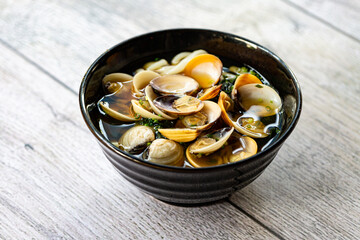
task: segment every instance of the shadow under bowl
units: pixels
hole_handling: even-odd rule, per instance
[[[284,62],[272,52],[256,43],[241,37],[232,34],[210,30],[200,29],[169,29],[145,34],[120,43],[105,52],[90,66],[81,83],[79,95],[81,112],[88,127],[99,143],[105,155],[123,177],[145,192],[163,201],[179,204],[200,204],[215,201],[229,196],[237,190],[242,188],[256,179],[272,161],[282,145],[297,124],[301,111],[302,101],[300,87],[294,75]],[[283,100],[284,109],[282,130],[276,139],[264,150],[245,160],[229,164],[205,168],[183,168],[153,164],[134,157],[112,145],[102,134],[97,123],[91,119],[91,112],[100,98],[104,95],[101,84],[102,79],[105,75],[116,72],[131,72],[144,63],[160,56],[173,56],[177,53],[184,51],[192,51],[198,49],[202,49],[221,58],[234,63],[239,66],[246,64],[257,70],[276,88]]]

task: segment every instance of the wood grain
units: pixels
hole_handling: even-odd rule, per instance
[[[0,101],[7,104],[0,104],[0,111],[3,116],[0,120],[0,169],[1,173],[0,190],[0,239],[145,239],[179,239],[186,236],[196,239],[240,239],[249,236],[255,239],[276,239],[271,233],[232,206],[227,202],[220,202],[212,205],[195,208],[183,208],[164,203],[145,195],[121,177],[105,158],[90,133],[84,126],[79,112],[77,96],[54,81],[46,75],[4,46],[0,45],[0,85]],[[21,72],[17,69],[21,65]]]
[[[350,37],[360,41],[360,5],[358,1],[344,0],[340,1],[332,0],[318,0],[314,1],[308,0],[285,0],[285,2],[292,3],[292,6],[298,7],[300,11],[302,11],[314,17],[335,29],[340,32],[349,36]]]
[[[0,100],[14,103],[9,107],[0,104],[0,109],[4,117],[0,118],[0,171],[3,180],[0,184],[0,238],[64,238],[68,239],[111,238],[140,239],[144,236],[155,239],[175,239],[179,238],[208,239],[272,238],[301,239],[360,239],[359,159],[360,153],[360,114],[358,104],[360,100],[360,45],[357,40],[342,33],[315,17],[282,1],[227,1],[225,5],[214,1],[127,1],[108,1],[82,0],[69,2],[20,0],[0,3],[0,38],[5,45],[1,46],[0,65]],[[261,177],[226,201],[198,208],[182,208],[162,203],[143,194],[116,174],[104,157],[82,122],[75,95],[82,77],[90,63],[106,49],[120,41],[145,32],[173,27],[195,27],[210,28],[233,33],[249,38],[271,49],[287,62],[299,79],[303,91],[304,103],[303,113],[297,128],[284,145],[278,156]],[[357,32],[358,17],[347,13],[347,7],[338,7],[335,13],[327,7],[319,7],[315,16],[326,19],[332,24],[344,21],[351,31]],[[312,3],[301,1],[302,6],[329,5],[323,1]],[[360,5],[354,0],[352,9],[357,9]],[[337,22],[337,16],[347,16]]]

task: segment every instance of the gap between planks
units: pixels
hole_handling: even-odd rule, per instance
[[[360,43],[360,39],[348,33],[322,18],[312,13],[301,6],[298,5],[288,0],[282,0],[284,3],[297,10],[311,17],[320,22],[326,26],[347,37],[353,40],[358,43]]]
[[[281,240],[285,240],[285,238],[281,236],[278,232],[273,229],[269,227],[253,216],[240,207],[241,206],[235,205],[237,204],[233,202],[228,198],[225,200],[236,209],[245,215],[259,225],[265,229],[275,237]]]
[[[75,95],[79,94],[78,93],[59,79],[45,69],[35,62],[19,51],[8,43],[2,39],[0,37],[0,44],[7,48],[23,59],[31,65],[37,68],[37,69],[45,74],[53,80],[69,91]],[[238,211],[250,219],[256,224],[263,228],[275,237],[281,240],[285,239],[278,233],[274,230],[269,227],[244,210],[229,199],[227,197],[226,201],[231,205]],[[28,144],[25,144],[25,148],[26,147],[32,148],[32,146]]]
[[[29,63],[48,76],[56,82],[74,94],[77,95],[78,93],[52,74],[42,67],[32,60],[22,53],[5,41],[4,40],[0,38],[0,43],[4,45],[5,47],[9,49]]]

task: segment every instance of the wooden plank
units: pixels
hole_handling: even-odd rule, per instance
[[[331,0],[319,0],[315,1],[307,0],[285,0],[285,2],[289,2],[292,5],[297,7],[303,11],[318,18],[326,24],[328,24],[339,31],[344,33],[360,41],[360,1],[345,0],[341,1]]]
[[[170,205],[154,199],[144,194],[122,178],[105,158],[90,133],[86,128],[79,112],[77,96],[56,82],[5,47],[0,44],[0,101],[5,104],[0,105],[1,116],[0,121],[0,239],[145,239],[179,239],[183,238],[206,239],[241,239],[245,238],[262,239],[276,239],[271,233],[239,211],[226,201],[207,206],[195,208],[186,208]]]
[[[200,27],[217,29],[234,33],[254,40],[268,47],[281,56],[292,68],[299,78],[304,94],[304,109],[300,123],[275,160],[260,178],[248,187],[230,199],[256,219],[273,229],[286,238],[355,238],[359,236],[359,194],[357,185],[359,178],[359,119],[358,105],[360,93],[359,78],[359,46],[358,42],[340,34],[317,20],[279,1],[266,2],[260,1],[252,1],[245,4],[237,1],[230,1],[226,4],[219,4],[215,1],[206,2],[185,0],[180,2],[154,1],[150,4],[144,1],[135,1],[119,4],[115,1],[79,1],[68,3],[54,3],[19,1],[6,5],[1,13],[0,37],[27,57],[40,65],[60,80],[77,90],[79,81],[90,62],[106,48],[128,37],[148,31],[172,27]]]

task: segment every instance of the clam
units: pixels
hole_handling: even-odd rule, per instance
[[[249,112],[251,112],[256,115],[260,117],[265,117],[275,115],[280,109],[282,105],[282,101],[278,93],[272,88],[266,85],[262,84],[258,84],[252,83],[254,84],[247,84],[242,86],[237,89],[236,99],[242,108]]]
[[[184,74],[193,78],[197,81],[202,88],[208,88],[216,84],[219,80],[222,73],[222,69],[223,65],[220,59],[214,55],[210,54],[203,54],[195,57],[190,61],[187,64],[184,70]]]
[[[199,154],[197,153],[205,154],[209,154],[214,152],[221,148],[226,142],[231,135],[234,129],[235,128],[231,128],[227,127],[228,128],[223,128],[221,129],[205,135],[199,138],[192,144],[188,147],[189,152],[193,154]]]
[[[123,73],[113,73],[105,76],[102,80],[102,85],[104,90],[108,93],[113,93],[115,92],[122,87],[122,83],[125,82],[130,81],[134,78],[131,75]]]
[[[162,117],[167,120],[172,120],[176,119],[176,116],[172,116],[169,114],[167,114],[162,111],[154,105],[153,101],[158,97],[154,92],[151,86],[149,84],[145,89],[145,95],[146,99],[148,102],[153,112],[159,116]]]
[[[118,120],[127,122],[136,121],[140,120],[140,118],[133,110],[131,101],[132,97],[132,91],[131,89],[132,85],[132,81],[122,83],[123,86],[116,91],[115,93],[111,94],[105,96],[99,100],[99,106],[101,110],[111,117]]]
[[[221,114],[221,110],[219,106],[215,103],[210,101],[203,101],[204,106],[200,112],[191,115],[185,116],[176,123],[176,128],[169,128],[157,129],[161,134],[169,139],[179,142],[189,142],[195,140],[201,133],[203,131],[210,128],[219,118]]]
[[[245,115],[238,117],[234,122],[230,117],[228,111],[233,111],[234,107],[234,103],[230,98],[225,92],[221,92],[219,97],[218,104],[221,110],[221,116],[225,123],[226,123],[230,126],[233,127],[239,132],[245,135],[255,138],[264,138],[266,137],[270,134],[266,132],[265,133],[264,126],[258,118],[257,120],[257,116],[252,116],[248,117],[244,116]]]
[[[133,90],[136,94],[143,95],[142,90],[149,84],[151,80],[160,76],[158,73],[149,70],[146,70],[136,73],[133,79]]]
[[[199,136],[201,132],[196,129],[184,128],[165,128],[161,129],[158,129],[158,130],[161,134],[167,138],[177,142],[190,142],[194,140]]]
[[[133,99],[131,101],[134,112],[141,116],[141,117],[154,119],[161,120],[166,120],[162,115],[158,115],[153,113],[148,101],[143,99],[137,100]]]
[[[158,164],[176,166],[183,166],[184,162],[184,152],[183,148],[180,144],[168,139],[155,139],[150,145],[147,151],[144,155],[145,160]]]
[[[199,88],[199,86],[198,82],[191,78],[186,76],[180,75],[163,75],[165,76],[158,77],[151,80],[150,84],[153,89],[157,92],[162,95],[190,95],[194,92]]]
[[[155,140],[155,136],[154,132],[150,127],[144,126],[138,125],[140,126],[135,126],[126,131],[121,137],[118,142],[119,148],[125,151],[130,153],[135,154],[142,152],[147,146],[148,143],[153,141]]]
[[[178,121],[181,121],[182,125],[188,128],[195,128],[202,131],[208,129],[220,118],[221,114],[221,109],[217,103],[210,101],[203,101],[204,106],[200,112],[190,115],[186,116],[182,119]]]
[[[198,112],[203,108],[204,104],[202,101],[194,97],[186,95],[182,96],[168,95],[164,95],[166,96],[161,96],[156,98],[153,102],[156,107],[160,109],[160,110],[170,114],[179,115],[187,115],[192,114]]]
[[[256,154],[258,149],[258,147],[256,141],[250,137],[243,136],[238,138],[234,139],[234,142],[225,147],[225,149],[221,152],[220,153],[223,157],[223,161],[229,163],[240,161],[250,157]]]
[[[216,85],[209,88],[204,89],[198,93],[197,97],[201,100],[203,101],[206,100],[211,99],[215,97],[219,94],[222,85]]]
[[[251,84],[253,83],[258,84],[262,84],[262,82],[255,76],[251,74],[245,73],[247,74],[242,74],[237,77],[235,81],[231,95],[232,98],[234,99],[237,93],[237,90],[238,88],[247,84]]]
[[[190,145],[186,151],[186,156],[190,164],[196,167],[210,167],[222,164],[226,164],[242,160],[252,156],[257,153],[257,145],[255,140],[249,137],[241,136],[235,132],[233,132],[226,142],[219,151],[208,154],[200,153],[191,153]]]

